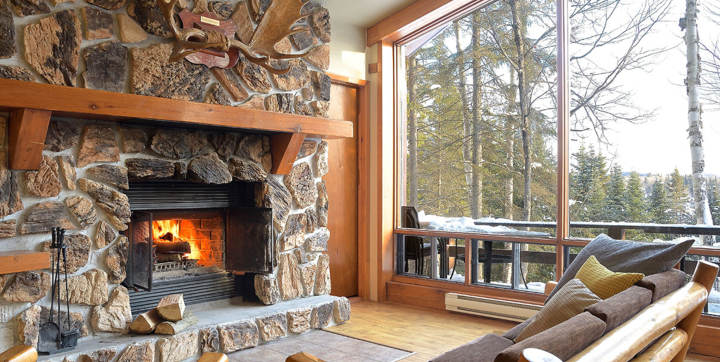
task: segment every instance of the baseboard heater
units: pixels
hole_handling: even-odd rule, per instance
[[[542,306],[518,302],[509,301],[490,298],[452,293],[446,293],[445,300],[446,310],[462,313],[470,314],[518,322],[521,322],[533,316],[540,310]]]

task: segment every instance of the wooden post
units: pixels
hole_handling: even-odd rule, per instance
[[[42,152],[44,148],[46,134],[49,126],[50,119],[52,112],[48,111],[22,108],[12,111],[10,115],[9,126],[8,144],[9,168],[15,170],[37,170],[42,160]]]
[[[270,173],[285,175],[289,173],[301,147],[305,137],[305,135],[300,133],[279,133],[271,135],[272,168]]]
[[[614,239],[619,240],[624,240],[625,238],[625,229],[621,227],[617,226],[609,226],[608,229],[608,236],[609,236]]]

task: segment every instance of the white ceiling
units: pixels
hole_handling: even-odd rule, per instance
[[[415,0],[320,0],[319,2],[328,9],[334,22],[366,28],[376,24],[381,20],[412,3]]]

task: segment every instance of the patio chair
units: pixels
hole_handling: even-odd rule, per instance
[[[415,273],[419,275],[422,274],[424,265],[424,245],[423,238],[418,236],[405,236],[405,267],[404,271],[408,273],[408,265],[407,261],[411,259],[415,261]],[[411,228],[418,229],[420,228],[418,216],[416,209],[412,206],[401,206],[402,220],[402,228]]]

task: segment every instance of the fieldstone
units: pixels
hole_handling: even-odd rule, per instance
[[[323,227],[316,232],[307,236],[305,239],[305,247],[307,252],[323,252],[327,251],[328,242],[330,237],[330,232],[327,228]]]
[[[159,129],[157,133],[153,136],[151,143],[151,149],[158,154],[167,158],[174,159],[184,159],[208,153],[212,151],[212,149],[205,134],[200,132],[192,132],[182,129]]]
[[[72,234],[70,235],[66,235],[64,239],[64,245],[66,246],[67,260],[67,273],[74,273],[86,265],[89,259],[91,246],[91,242],[88,236],[81,234]],[[50,244],[51,246],[51,241],[49,240],[42,243],[42,251],[51,251]],[[65,263],[61,262],[60,266],[62,271],[65,272]]]
[[[295,202],[299,208],[304,208],[315,203],[317,198],[317,189],[308,163],[303,162],[293,166],[293,167],[289,173],[284,179],[285,184],[292,195]]]
[[[44,0],[9,0],[10,7],[16,15],[16,16],[20,17],[50,12],[50,8],[45,2]]]
[[[318,218],[317,211],[313,208],[309,208],[305,210],[306,221],[307,220],[305,232],[308,233],[313,233],[317,227],[318,225]]]
[[[311,327],[315,329],[324,328],[328,326],[333,315],[333,303],[326,303],[313,308],[311,318]]]
[[[23,209],[23,204],[20,195],[20,188],[16,174],[7,169],[2,165],[0,165],[0,218],[14,213]]]
[[[251,40],[254,32],[254,28],[247,5],[247,2],[238,2],[236,6],[235,10],[231,16],[231,19],[236,26],[237,26],[236,33],[237,38],[244,43],[248,45]]]
[[[316,42],[315,38],[309,30],[306,30],[290,35],[290,39],[292,43],[296,49],[301,51],[313,46]]]
[[[80,22],[72,10],[64,10],[42,19],[36,24],[25,25],[24,36],[25,59],[35,71],[52,84],[58,85],[75,86],[79,59],[79,51],[81,40],[81,29]],[[21,0],[24,4],[33,2]]]
[[[272,74],[273,77],[277,86],[280,90],[289,91],[301,89],[310,83],[310,76],[306,64],[299,59],[294,59],[289,61],[280,61],[281,64],[280,68],[284,69],[289,67],[289,69],[286,73],[280,74]]]
[[[172,38],[173,36],[172,30],[164,17],[160,8],[155,0],[136,0],[129,3],[127,9],[128,15],[132,18],[148,33],[166,38]]]
[[[29,271],[25,272],[16,273],[14,279],[10,282],[8,284],[2,296],[7,302],[29,302],[34,303],[46,296],[50,288],[51,284],[50,275],[44,272]]]
[[[125,153],[139,153],[144,151],[148,140],[148,136],[144,129],[138,128],[121,128],[120,132],[122,139],[122,151]]]
[[[310,329],[310,326],[312,309],[308,308],[308,309],[295,310],[287,312],[287,326],[288,330],[292,333],[302,333]]]
[[[209,10],[224,19],[228,19],[232,15],[234,8],[233,3],[226,1],[211,1],[209,4]]]
[[[116,362],[126,362],[149,361],[154,361],[155,357],[155,341],[153,340],[140,343],[135,343],[130,345],[121,353]]]
[[[313,295],[314,291],[316,271],[317,271],[317,265],[313,263],[305,263],[300,265],[300,270],[304,291],[302,295],[304,297],[308,297]]]
[[[280,301],[280,292],[278,286],[277,280],[274,275],[270,275],[256,274],[254,278],[254,286],[255,292],[258,297],[263,304],[270,305],[275,304]]]
[[[287,335],[287,317],[285,313],[281,313],[265,317],[256,319],[260,336],[263,342],[268,342],[283,337]]]
[[[330,294],[331,288],[331,284],[329,262],[329,256],[326,254],[322,254],[318,257],[317,266],[317,271],[315,283],[314,294],[317,295],[325,295]]]
[[[80,139],[81,128],[74,122],[58,120],[52,119],[49,125],[45,141],[45,150],[56,152],[64,151],[64,150],[69,149],[77,145]]]
[[[109,273],[109,282],[115,284],[120,283],[126,278],[126,267],[129,247],[128,238],[124,235],[119,237],[117,241],[110,247],[108,249],[105,255],[105,263]]]
[[[195,330],[175,335],[171,337],[159,339],[156,344],[156,348],[159,352],[160,362],[177,362],[185,360],[195,356],[199,352],[198,335],[198,331]]]
[[[76,362],[111,362],[117,354],[117,350],[113,348],[103,348],[105,349],[96,350],[89,354],[81,354]]]
[[[71,215],[73,215],[81,228],[86,228],[96,223],[98,219],[95,209],[91,201],[86,198],[79,196],[72,196],[65,199],[64,201]]]
[[[84,84],[86,88],[99,89],[114,92],[124,92],[127,72],[127,58],[128,50],[118,42],[112,41],[103,43],[83,49],[83,56],[86,66],[83,74]],[[112,18],[110,17],[110,24],[112,24]]]
[[[228,167],[229,171],[235,179],[242,181],[255,182],[264,182],[268,175],[265,169],[259,164],[250,160],[233,156],[228,160]]]
[[[334,310],[333,312],[335,323],[341,324],[350,319],[351,309],[351,305],[349,300],[345,297],[341,297],[334,301]]]
[[[313,31],[322,42],[329,43],[331,40],[331,29],[330,16],[328,10],[325,8],[320,6],[316,6],[313,13],[310,17],[310,24]]]
[[[88,329],[85,324],[85,320],[83,314],[78,312],[70,312],[69,318],[70,328],[73,329],[77,329],[80,333],[80,337],[86,337],[88,334]],[[40,314],[40,324],[41,324],[48,320],[50,311],[48,307],[42,306]],[[61,309],[59,313],[60,322],[65,329],[68,324],[68,313]],[[57,309],[54,314],[55,321],[57,321],[58,315]],[[62,287],[61,290],[65,290]]]
[[[331,83],[331,79],[327,74],[320,72],[315,71],[311,73],[312,85],[316,96],[318,100],[323,101],[330,101]]]
[[[267,70],[256,64],[251,62],[242,56],[235,68],[236,71],[244,81],[247,86],[253,91],[260,93],[268,93],[272,88],[272,84],[269,80]]]
[[[291,209],[292,198],[290,193],[287,188],[274,177],[268,177],[267,179],[268,191],[266,195],[266,206],[272,207],[273,217],[273,223],[276,230],[279,234],[283,232]]]
[[[86,176],[94,180],[98,181],[126,190],[129,188],[128,173],[127,167],[103,164],[103,165],[94,166],[86,170]]]
[[[310,103],[311,106],[314,111],[314,112],[317,117],[328,118],[329,118],[329,102],[327,101],[323,101],[317,100]]]
[[[86,40],[107,39],[112,37],[113,33],[113,18],[111,14],[92,7],[85,7],[81,9],[81,13],[84,25],[84,36]]]
[[[242,82],[238,74],[230,69],[212,68],[211,70],[215,76],[215,77],[225,90],[229,94],[233,101],[238,102],[244,101],[249,97],[248,93],[241,85]]]
[[[97,125],[89,125],[85,127],[78,155],[77,163],[78,167],[83,167],[91,163],[98,162],[115,162],[119,161],[119,149],[114,130],[110,127]]]
[[[252,321],[242,321],[218,326],[220,344],[223,353],[229,353],[248,348],[257,346],[259,341],[259,332],[257,324]]]
[[[105,185],[85,178],[78,179],[78,185],[81,190],[88,193],[96,202],[98,207],[107,213],[111,222],[116,229],[123,231],[127,229],[127,223],[129,223],[131,214],[128,197],[123,193],[117,191]]]
[[[74,3],[76,1],[74,0],[50,0],[50,3],[54,6],[56,6],[62,3],[70,2]]]
[[[15,54],[16,50],[15,25],[12,13],[8,10],[7,4],[4,2],[0,4],[0,58],[7,58],[11,57]]]
[[[0,238],[6,238],[15,237],[17,234],[17,221],[13,219],[14,220],[8,220],[0,222]],[[2,290],[2,285],[0,285],[0,293]]]
[[[110,244],[114,241],[117,235],[114,229],[105,221],[101,220],[98,224],[96,229],[95,238],[95,245],[97,249],[101,249]]]
[[[232,175],[228,169],[228,167],[214,151],[213,153],[208,154],[195,157],[188,163],[188,175],[192,180],[206,184],[224,184],[232,182]]]
[[[212,133],[209,137],[211,143],[215,148],[218,154],[222,159],[226,160],[235,153],[239,139],[238,134],[234,133],[224,132],[219,133]]]
[[[305,232],[307,224],[307,219],[305,213],[293,214],[288,217],[285,229],[284,230],[281,251],[287,251],[299,246],[303,245]]]
[[[304,59],[309,63],[317,68],[325,71],[329,69],[330,61],[330,48],[328,44],[324,45],[318,46],[308,52]]]
[[[298,261],[294,254],[290,253],[281,254],[279,258],[278,285],[282,299],[287,300],[294,299],[300,296],[303,292],[302,279],[298,265]]]
[[[200,353],[211,352],[220,352],[219,333],[217,327],[211,327],[209,328],[204,328],[199,330],[200,349]]]
[[[104,271],[97,269],[92,269],[80,275],[74,276],[68,278],[69,299],[70,304],[81,304],[94,306],[101,305],[108,301],[108,284],[107,275]],[[60,288],[60,297],[62,301],[68,300],[64,286]]]
[[[131,48],[130,92],[135,94],[193,101],[198,102],[202,101],[206,85],[210,79],[209,72],[204,65],[198,65],[185,61],[174,62],[170,60],[173,44],[164,43],[154,45],[144,48]],[[150,1],[155,9],[159,12],[154,0],[137,0],[142,3]]]
[[[65,206],[60,202],[47,201],[39,203],[32,206],[25,212],[24,219],[20,227],[20,234],[28,234],[49,232],[52,227],[61,227],[67,229],[75,229],[75,227],[65,214]]]
[[[0,274],[0,294],[1,294],[5,287],[5,286],[9,280],[10,280],[13,275],[11,274]]]
[[[310,140],[306,140],[302,143],[299,153],[298,151],[297,159],[300,159],[308,156],[314,154],[317,147],[317,141]]]
[[[269,111],[275,112],[288,113],[292,113],[293,95],[289,93],[277,93],[265,97],[265,109]]]
[[[26,171],[24,175],[25,185],[26,191],[31,195],[39,197],[54,197],[58,195],[62,188],[59,176],[58,164],[49,156],[43,155],[41,162],[37,171]]]
[[[274,49],[278,52],[282,54],[288,54],[292,52],[292,44],[288,38],[289,37],[285,37],[274,45]]]
[[[157,159],[136,158],[126,159],[125,164],[128,170],[128,174],[131,179],[161,179],[173,177],[175,173],[175,166],[173,162],[165,160]]]
[[[92,309],[91,320],[91,324],[95,332],[109,332],[122,333],[126,331],[128,325],[132,320],[130,301],[127,289],[122,286],[117,286],[113,291],[107,303],[103,306],[96,306]]]
[[[252,4],[253,4],[255,10],[253,14],[250,14],[253,16],[253,20],[258,24],[269,7],[272,1],[273,0],[253,0]]]
[[[31,72],[23,67],[17,66],[12,66],[0,65],[0,78],[16,80],[27,81],[34,81],[34,77]],[[2,37],[2,28],[0,23],[0,37]],[[0,52],[2,49],[3,44],[0,44]],[[0,39],[0,43],[4,40]]]
[[[217,83],[213,83],[205,96],[204,102],[209,104],[224,105],[231,105],[232,101],[224,89],[221,85]]]
[[[318,226],[323,227],[328,227],[328,215],[329,203],[326,186],[324,181],[320,181],[322,182],[317,183],[318,197],[316,204],[316,208],[318,217]]]
[[[294,113],[299,115],[312,116],[314,115],[312,108],[308,103],[304,101],[302,96],[300,94],[296,94],[294,98]]]
[[[246,102],[239,106],[242,107],[252,109],[261,110],[265,110],[265,104],[264,97],[261,95],[256,94],[256,95],[251,96]]]
[[[124,43],[134,43],[141,42],[147,39],[147,34],[143,28],[134,20],[127,15],[123,13],[117,15],[117,19],[119,31],[118,38]]]
[[[303,98],[303,99],[307,101],[312,100],[314,93],[313,89],[310,87],[306,87],[302,89],[301,90],[300,94]]]
[[[126,2],[126,0],[86,0],[88,3],[105,9],[108,10],[115,10],[120,8],[124,6]]]
[[[272,157],[270,151],[270,142],[269,137],[258,135],[243,135],[238,142],[236,154],[238,156],[249,159],[262,165],[265,170],[269,172],[272,162]]]
[[[317,177],[321,177],[326,175],[329,170],[328,155],[328,145],[327,141],[323,140],[319,145],[316,153],[315,160],[315,172]]]
[[[69,155],[60,155],[56,157],[56,161],[59,167],[60,172],[60,176],[68,190],[76,190],[75,179],[76,181],[76,173],[75,162],[73,156]]]
[[[20,344],[30,346],[36,347],[38,342],[39,335],[40,319],[42,308],[38,305],[34,305],[17,315],[16,320],[16,339]]]

